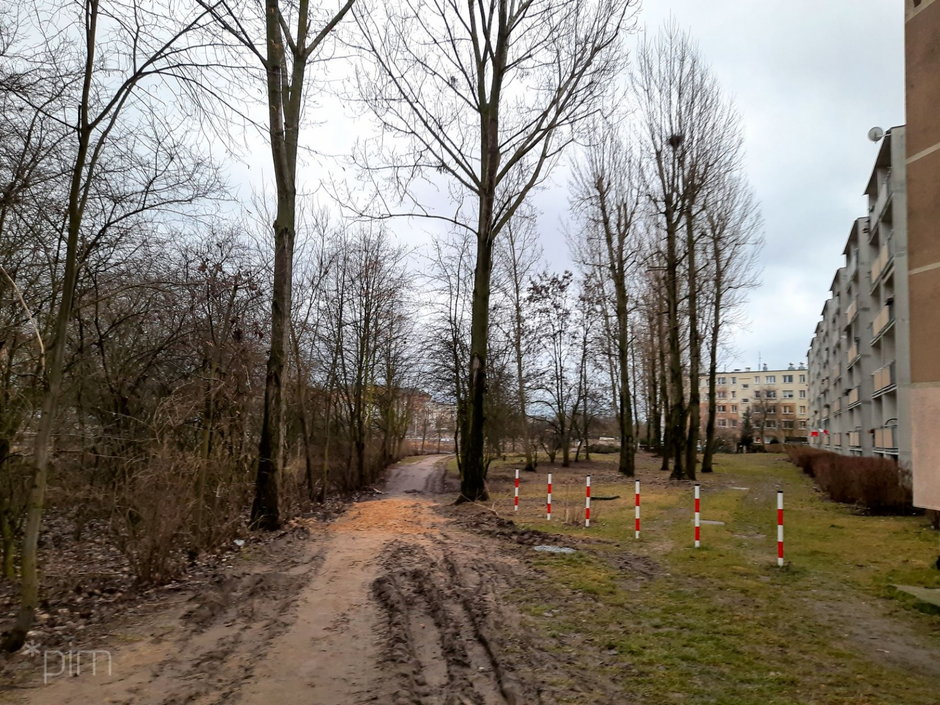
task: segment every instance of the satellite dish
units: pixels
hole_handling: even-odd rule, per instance
[[[875,126],[870,129],[867,134],[869,140],[873,142],[878,142],[884,137],[885,133],[881,127]]]

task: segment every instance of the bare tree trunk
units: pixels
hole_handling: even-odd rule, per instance
[[[665,270],[666,274],[667,324],[668,328],[668,368],[669,390],[668,430],[670,443],[667,452],[673,459],[672,479],[684,479],[685,424],[684,383],[681,355],[680,324],[678,309],[679,289],[677,240],[676,223],[667,205],[666,227],[667,247]]]
[[[687,269],[689,344],[689,377],[688,432],[686,440],[685,474],[688,479],[695,480],[700,417],[700,389],[701,347],[698,326],[698,280],[695,224],[691,207],[687,207],[685,216]]]
[[[460,501],[477,501],[489,499],[485,484],[486,471],[484,427],[485,417],[486,366],[489,322],[490,281],[492,266],[492,246],[487,233],[492,207],[490,199],[481,197],[480,204],[480,217],[481,231],[478,235],[477,252],[472,303],[472,313],[470,351],[470,364],[465,416],[466,429],[462,439],[461,485]]]
[[[707,414],[704,452],[701,471],[705,473],[713,472],[713,459],[715,447],[716,401],[716,384],[718,349],[720,334],[720,327],[722,308],[723,271],[720,262],[720,256],[718,238],[713,236],[713,256],[716,268],[715,275],[715,294],[712,310],[712,328],[710,332],[709,351],[708,386],[708,410]]]

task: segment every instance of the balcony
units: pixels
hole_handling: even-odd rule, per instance
[[[848,391],[846,402],[846,408],[850,409],[858,405],[860,402],[859,387],[855,387]]]
[[[851,367],[859,357],[859,347],[857,342],[853,342],[851,346],[849,347],[846,358],[847,362],[847,367]]]
[[[831,405],[830,409],[830,413],[834,415],[841,413],[842,407],[842,402],[841,398],[836,398]]]
[[[893,313],[893,306],[886,303],[875,317],[872,324],[872,339],[875,340],[885,332],[894,320]]]
[[[858,309],[857,300],[853,300],[847,307],[845,312],[845,316],[846,326],[850,325],[858,313]],[[874,279],[874,273],[873,276]]]
[[[896,367],[895,362],[891,362],[875,371],[872,375],[873,387],[873,394],[877,395],[893,389],[896,385]]]
[[[874,434],[874,446],[876,450],[887,452],[897,451],[898,447],[897,440],[897,426],[888,427],[876,428]]]
[[[855,431],[847,433],[848,439],[848,444],[850,448],[861,448],[861,431]]]
[[[889,264],[893,259],[893,249],[890,245],[890,242],[886,242],[881,247],[877,256],[872,264],[871,271],[871,278],[872,286],[876,285],[881,276],[886,270]]]

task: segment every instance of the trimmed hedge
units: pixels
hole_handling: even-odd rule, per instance
[[[789,459],[815,480],[816,484],[834,501],[864,506],[872,512],[886,514],[907,514],[913,511],[911,490],[902,483],[897,462],[884,458],[848,456],[806,446],[786,445],[786,451]]]

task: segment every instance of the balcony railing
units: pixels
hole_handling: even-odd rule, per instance
[[[846,408],[851,408],[859,403],[860,399],[859,392],[859,388],[855,387],[850,390],[847,396],[846,403]]]
[[[896,385],[895,362],[891,362],[875,371],[872,375],[873,385],[873,393],[877,394]]]
[[[851,346],[848,349],[846,357],[847,366],[851,367],[856,360],[859,356],[859,347],[857,342],[853,342]]]
[[[845,315],[846,327],[853,321],[858,311],[857,300],[853,300],[846,309]],[[874,273],[873,275],[872,275],[874,280]]]
[[[893,314],[893,307],[889,304],[884,306],[875,317],[872,324],[872,335],[873,339],[878,337],[886,330],[890,323],[894,321]]]
[[[898,448],[897,439],[897,427],[892,426],[888,427],[876,428],[874,434],[874,445],[876,449],[886,451],[896,450]]]

